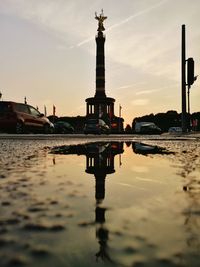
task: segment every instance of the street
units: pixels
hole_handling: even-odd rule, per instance
[[[137,266],[138,258],[143,266],[162,266],[163,262],[171,266],[198,266],[200,238],[199,231],[200,189],[199,185],[200,161],[200,141],[199,134],[149,136],[129,135],[90,136],[80,135],[12,135],[0,134],[0,170],[1,217],[0,222],[1,266],[27,266],[31,267],[40,266],[93,266],[98,259],[98,267],[125,266]]]

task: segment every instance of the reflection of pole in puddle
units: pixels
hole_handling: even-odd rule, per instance
[[[183,179],[184,184],[182,188],[185,194],[186,204],[187,202],[187,207],[184,209],[183,214],[185,218],[184,227],[185,225],[185,231],[187,234],[187,238],[186,242],[189,248],[192,250],[191,253],[197,255],[197,259],[199,258],[200,240],[199,230],[200,228],[200,181],[197,175],[197,169],[199,165],[199,159],[198,155],[194,153],[191,154],[186,152],[181,154],[179,160],[182,166],[179,174]]]
[[[188,186],[184,186],[183,189],[187,195],[187,200],[188,205],[183,214],[185,216],[185,220],[184,224],[187,235],[187,239],[186,242],[189,248],[192,249],[191,254],[195,257],[196,255],[199,259],[200,239],[199,231],[200,227],[200,188],[198,182],[197,184],[197,179],[194,178],[193,183],[191,179],[189,184]]]
[[[119,154],[119,166],[120,168],[122,164],[121,155],[122,154]]]

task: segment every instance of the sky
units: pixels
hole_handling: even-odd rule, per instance
[[[165,112],[169,110],[176,110],[181,113],[181,25],[186,24],[186,57],[193,57],[195,61],[195,75],[200,74],[200,22],[199,18],[200,6],[200,0],[63,0],[0,0],[0,90],[3,95],[3,100],[23,102],[25,95],[30,105],[38,106],[40,111],[44,113],[44,104],[47,108],[47,114],[52,114],[54,104],[56,108],[56,116],[74,116],[86,114],[85,98],[94,97],[95,91],[96,46],[95,39],[98,21],[94,19],[96,11],[99,15],[103,7],[104,15],[108,17],[104,22],[106,39],[105,48],[105,64],[106,96],[115,98],[115,115],[119,116],[119,104],[122,108],[122,116],[125,120],[125,124],[131,124],[134,117],[154,113]],[[191,101],[191,112],[200,111],[200,77],[192,86],[190,95]]]

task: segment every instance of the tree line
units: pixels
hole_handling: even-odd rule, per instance
[[[183,114],[176,112],[178,111],[171,110],[164,113],[158,113],[154,115],[153,113],[139,117],[134,118],[132,124],[132,129],[136,128],[135,127],[135,123],[138,122],[152,122],[156,124],[163,132],[167,132],[170,127],[181,127],[181,115]],[[200,112],[196,112],[192,114],[187,114],[188,127],[191,129],[192,129],[194,124],[196,124],[195,129],[196,130],[200,130]]]

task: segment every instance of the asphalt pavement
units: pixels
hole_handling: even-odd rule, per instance
[[[57,140],[68,139],[73,140],[71,139],[77,140],[79,139],[87,141],[92,140],[109,140],[107,141],[118,140],[150,140],[200,140],[200,132],[192,132],[188,133],[164,133],[160,135],[151,135],[129,134],[117,134],[103,135],[105,134],[99,135],[95,135],[91,134],[87,135],[83,134],[8,134],[0,133],[0,141],[1,139],[28,140],[51,140],[49,139]]]

